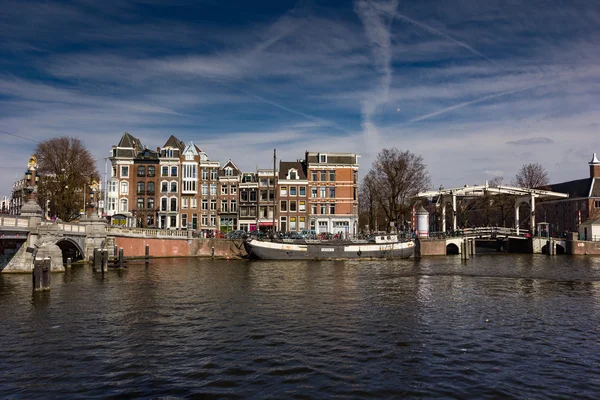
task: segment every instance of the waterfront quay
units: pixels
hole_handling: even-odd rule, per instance
[[[459,257],[437,257],[403,260],[357,262],[353,261],[253,262],[242,260],[183,259],[156,259],[149,268],[136,263],[124,271],[111,270],[102,278],[87,268],[75,268],[53,276],[51,292],[32,292],[30,275],[0,275],[0,294],[2,299],[0,332],[4,350],[0,354],[0,393],[10,399],[201,398],[332,398],[565,398],[594,399],[600,390],[600,346],[597,337],[600,305],[600,260],[596,257],[549,257],[521,254],[480,254],[465,264]]]

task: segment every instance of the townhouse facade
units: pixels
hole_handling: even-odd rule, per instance
[[[305,152],[305,160],[310,194],[308,199],[310,207],[309,228],[317,233],[329,233],[347,235],[354,235],[358,233],[358,174],[359,168],[358,155],[342,153],[327,153]]]
[[[185,143],[171,135],[163,146],[152,150],[144,146],[139,139],[126,132],[117,145],[112,146],[110,159],[111,167],[107,187],[104,214],[115,225],[120,225],[166,229],[191,229],[207,236],[239,229],[247,231],[292,231],[313,230],[319,233],[333,233],[356,234],[358,219],[358,156],[354,154],[305,152],[305,158],[292,162],[280,161],[278,168],[259,169],[254,172],[243,172],[231,159],[222,165],[219,161],[210,160],[207,154],[192,142]]]

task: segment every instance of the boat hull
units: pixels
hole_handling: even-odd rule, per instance
[[[378,259],[409,258],[414,252],[415,244],[411,241],[380,244],[372,243],[328,243],[324,242],[318,243],[286,243],[251,240],[244,241],[244,245],[249,258],[267,260],[316,260],[339,259]]]

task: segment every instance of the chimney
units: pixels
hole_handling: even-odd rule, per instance
[[[591,161],[589,162],[590,170],[590,178],[600,178],[600,160],[598,160],[596,153],[593,153],[593,157]]]

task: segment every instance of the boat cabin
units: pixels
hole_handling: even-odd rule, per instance
[[[398,242],[398,236],[395,234],[384,234],[380,235],[374,235],[375,243],[379,244],[380,243],[394,243]]]

